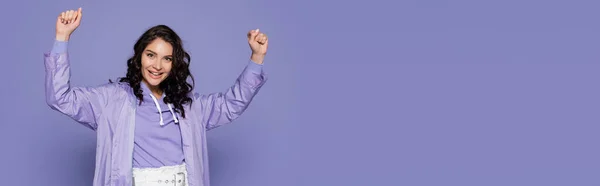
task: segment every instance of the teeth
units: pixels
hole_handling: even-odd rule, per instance
[[[162,73],[157,73],[151,72],[150,73],[156,76],[158,76]]]

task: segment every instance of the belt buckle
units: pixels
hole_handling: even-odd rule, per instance
[[[182,172],[178,172],[180,173],[177,173],[173,176],[175,177],[175,181],[176,181],[174,185],[176,186],[180,185],[184,186],[182,185],[185,185],[186,181],[185,174]],[[179,177],[180,179],[177,178]]]

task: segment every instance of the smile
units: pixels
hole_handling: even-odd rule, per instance
[[[148,71],[150,74],[152,78],[160,78],[161,75],[165,73],[159,72],[161,73],[157,72]]]

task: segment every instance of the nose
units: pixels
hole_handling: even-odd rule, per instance
[[[160,61],[156,60],[153,64],[153,68],[155,68],[156,70],[160,70],[164,67],[162,67],[162,63]]]

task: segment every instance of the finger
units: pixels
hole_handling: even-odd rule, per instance
[[[263,44],[263,40],[264,36],[260,35],[257,37],[257,41],[259,44]]]
[[[71,23],[73,23],[76,17],[77,13],[76,11],[72,10],[71,11],[71,16],[70,20],[71,18]]]
[[[254,41],[258,41],[258,36],[259,38],[260,33],[257,34],[253,36],[255,37],[252,37],[253,42]]]
[[[264,35],[263,36],[261,40],[261,43],[264,43],[262,44],[266,43],[267,37],[268,36]]]
[[[65,20],[66,12],[61,12],[60,16],[61,22],[61,23],[65,23],[66,19]]]
[[[68,24],[70,20],[70,10],[66,10],[68,11],[65,11],[64,20],[65,18],[65,23]]]
[[[73,10],[69,10],[68,15],[68,23],[72,23],[73,22],[74,12]]]
[[[250,31],[248,35],[248,39],[254,41],[256,36],[259,34],[259,29],[254,30]]]
[[[258,42],[259,40],[260,42],[261,38],[265,35],[262,33],[258,33],[260,34],[256,35],[254,40]]]
[[[254,30],[253,29],[250,33],[249,37],[247,38],[252,41],[253,41],[258,34],[258,31]]]
[[[82,8],[80,7],[76,13],[75,19],[75,23],[78,24],[79,24],[82,16]]]
[[[65,23],[68,23],[69,19],[69,11],[67,11],[69,10],[65,11],[64,17],[65,21]]]
[[[263,37],[261,41],[261,43],[264,43],[262,44],[266,43],[267,38],[265,37]]]

